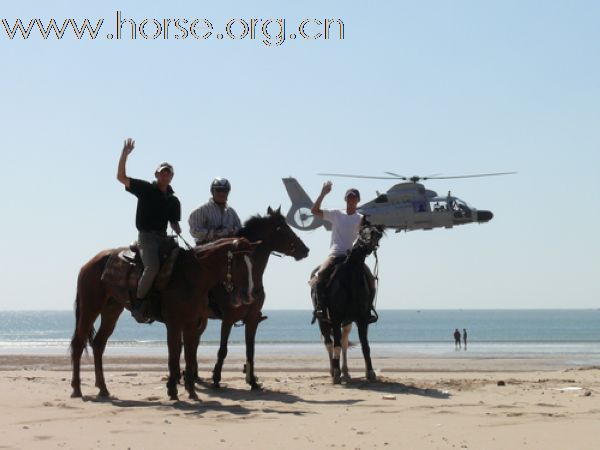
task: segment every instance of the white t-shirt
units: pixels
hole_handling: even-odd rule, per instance
[[[345,211],[339,210],[323,210],[323,219],[332,223],[332,229],[330,251],[329,255],[336,256],[345,256],[349,250],[351,250],[354,242],[357,238],[361,221],[363,217],[360,213],[356,212],[349,216]]]

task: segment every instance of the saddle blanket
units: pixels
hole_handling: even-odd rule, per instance
[[[135,300],[138,282],[143,270],[143,265],[139,259],[133,262],[122,255],[128,249],[124,248],[120,248],[113,251],[110,255],[100,279],[106,284],[114,288],[120,293],[118,300],[124,302]],[[175,246],[162,265],[153,285],[154,291],[161,292],[166,288],[170,280],[172,273],[180,248]]]

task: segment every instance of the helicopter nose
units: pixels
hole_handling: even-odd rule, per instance
[[[477,221],[481,223],[490,221],[493,217],[493,213],[490,211],[484,210],[480,210],[478,211],[477,212]]]

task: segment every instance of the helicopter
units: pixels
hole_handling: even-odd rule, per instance
[[[480,210],[470,206],[464,201],[448,192],[447,196],[440,196],[434,191],[427,189],[420,181],[432,179],[447,179],[485,177],[515,174],[517,172],[505,172],[452,176],[441,176],[433,175],[421,177],[417,176],[408,177],[391,172],[383,172],[388,176],[376,176],[324,173],[317,174],[323,176],[369,179],[403,180],[403,182],[394,185],[384,193],[377,192],[377,197],[358,207],[358,212],[366,216],[372,224],[385,226],[397,231],[430,230],[437,228],[452,228],[458,225],[489,222],[494,216],[490,210]],[[293,204],[287,214],[286,219],[290,226],[304,231],[313,230],[323,226],[329,231],[332,224],[310,213],[313,202],[296,179],[291,177],[281,179]]]

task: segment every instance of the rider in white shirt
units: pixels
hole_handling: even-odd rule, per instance
[[[321,204],[325,196],[331,192],[332,188],[332,183],[328,181],[323,184],[322,190],[319,196],[316,200],[311,210],[314,215],[332,223],[332,231],[330,249],[329,254],[318,270],[316,286],[316,291],[317,303],[315,306],[315,316],[320,319],[325,319],[324,309],[325,305],[325,286],[336,261],[347,256],[351,250],[354,243],[358,236],[359,231],[363,216],[357,212],[357,206],[360,199],[360,194],[358,190],[353,188],[347,190],[344,198],[346,202],[346,210],[325,210],[321,209]],[[370,312],[369,323],[377,322],[377,315]],[[369,308],[373,309],[372,303]]]

